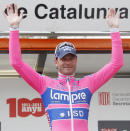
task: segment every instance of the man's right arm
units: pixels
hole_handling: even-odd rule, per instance
[[[18,13],[18,9],[17,5],[13,4],[9,4],[11,5],[7,5],[6,9],[6,13],[4,10],[3,13],[3,14],[7,20],[9,24],[11,30],[10,32],[9,47],[9,51],[10,63],[26,82],[30,85],[37,91],[41,94],[46,90],[46,81],[45,76],[41,76],[27,64],[22,60],[20,45],[19,40],[19,31],[18,29],[20,24],[22,20],[23,14],[23,12],[20,12],[20,16]]]
[[[27,64],[22,60],[21,52],[19,40],[19,31],[17,30],[11,30],[10,32],[9,47],[9,52],[10,62],[13,67],[21,76],[26,82],[38,92],[41,94],[45,91],[46,87],[45,76],[42,76],[39,74],[34,70]]]

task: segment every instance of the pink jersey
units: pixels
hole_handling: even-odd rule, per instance
[[[122,42],[120,38],[120,33],[118,32],[111,33],[112,41],[112,56],[110,62],[97,72],[93,74],[86,76],[80,80],[76,80],[73,76],[66,76],[61,74],[60,73],[58,78],[57,79],[53,79],[49,77],[40,75],[27,64],[22,60],[20,47],[19,40],[19,31],[10,31],[9,49],[10,63],[26,82],[40,94],[46,111],[49,117],[50,122],[52,131],[88,131],[88,116],[91,98],[94,92],[98,89],[111,78],[112,78],[123,65],[123,57]]]

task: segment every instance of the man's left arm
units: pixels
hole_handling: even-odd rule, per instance
[[[93,93],[105,83],[116,74],[123,65],[124,63],[123,56],[122,41],[120,37],[119,26],[119,17],[115,14],[115,10],[114,9],[110,9],[108,12],[107,16],[106,17],[107,23],[111,30],[112,47],[112,53],[110,62],[97,72],[92,75],[90,79],[91,79],[93,84],[91,85],[93,85],[90,89],[92,93]]]

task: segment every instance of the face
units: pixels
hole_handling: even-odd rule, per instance
[[[58,68],[58,70],[61,74],[66,75],[73,75],[76,69],[77,61],[77,57],[75,55],[71,54],[68,54],[66,55],[62,58],[60,58],[56,59],[55,63],[57,68]]]

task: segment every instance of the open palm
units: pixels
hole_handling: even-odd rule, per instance
[[[14,10],[11,3],[10,5],[7,6],[7,15],[4,11],[3,13],[8,22],[10,26],[14,28],[19,27],[19,25],[21,21],[23,16],[23,12],[20,13],[20,15],[18,15],[18,10],[17,5],[14,4]]]
[[[110,8],[106,16],[106,19],[107,23],[110,28],[119,28],[119,14],[118,16],[113,8]]]

